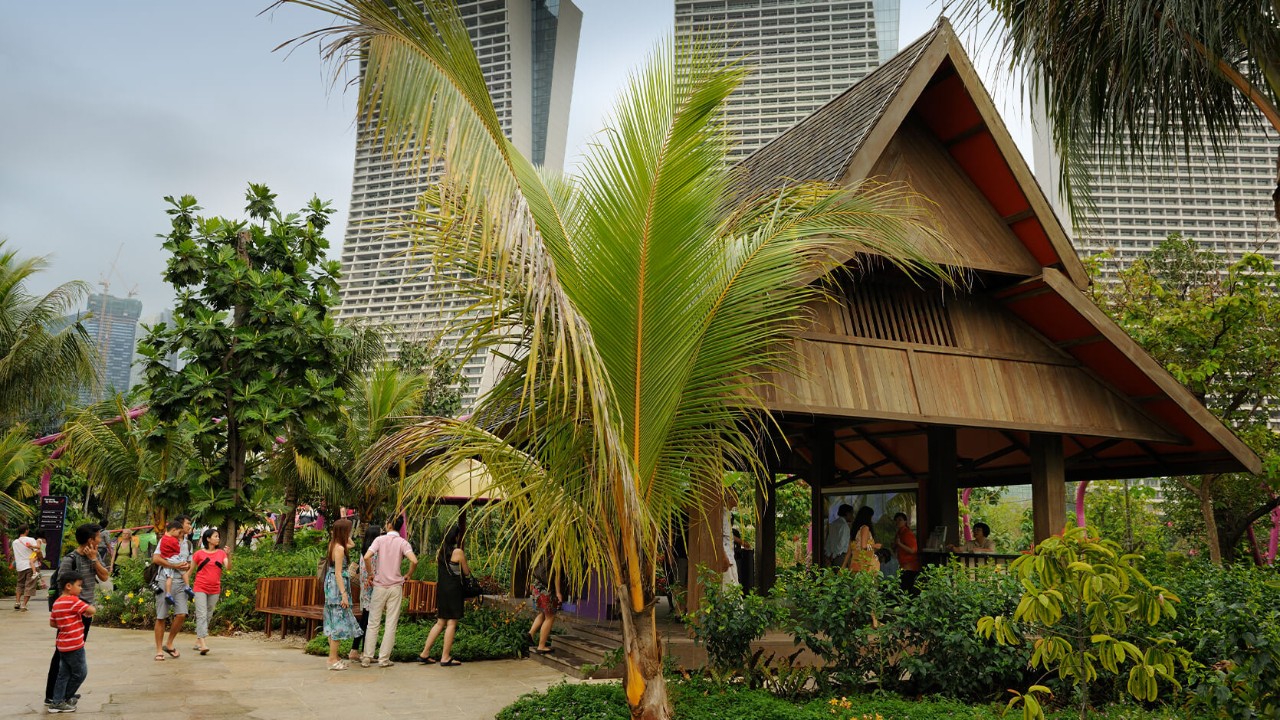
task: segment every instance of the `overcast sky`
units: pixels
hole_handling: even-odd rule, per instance
[[[333,82],[312,44],[287,55],[276,45],[329,23],[328,16],[293,6],[259,16],[271,0],[62,0],[56,3],[0,0],[0,238],[25,255],[49,255],[50,269],[32,289],[43,292],[66,280],[109,281],[111,294],[122,296],[136,289],[147,317],[169,307],[173,296],[161,277],[165,258],[156,235],[167,231],[164,195],[194,194],[207,213],[243,217],[243,195],[247,181],[268,183],[284,209],[297,209],[313,194],[333,201],[339,212],[329,233],[332,257],[339,257],[350,191],[354,153],[353,99]],[[671,0],[574,0],[584,12],[569,131],[569,163],[599,124],[626,75],[673,25]],[[937,0],[903,0],[900,47],[926,31],[940,12]],[[1001,103],[1006,122],[1029,158],[1029,133],[1017,101]],[[991,76],[990,62],[978,59],[979,69]]]

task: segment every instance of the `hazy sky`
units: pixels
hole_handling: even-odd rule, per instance
[[[169,307],[173,296],[160,276],[165,260],[157,235],[167,230],[164,195],[194,194],[208,213],[243,217],[243,194],[248,181],[268,183],[285,209],[297,209],[313,194],[333,201],[339,212],[329,233],[332,257],[339,258],[354,155],[353,101],[322,63],[313,44],[289,54],[272,50],[282,42],[330,23],[326,15],[290,6],[259,16],[271,0],[66,0],[50,2],[0,1],[0,238],[25,255],[48,255],[51,267],[33,289],[43,291],[66,280],[109,281],[111,294],[122,295],[135,289],[147,316]],[[577,150],[596,129],[626,76],[673,25],[671,0],[574,0],[584,12],[569,131],[570,170]],[[902,0],[901,46],[923,33],[935,21],[940,5],[934,0]],[[1001,110],[1025,153],[1029,137],[1018,103],[1005,103]]]

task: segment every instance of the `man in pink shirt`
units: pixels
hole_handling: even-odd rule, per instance
[[[409,542],[400,536],[404,520],[401,516],[389,519],[386,524],[386,533],[375,540],[363,558],[370,581],[373,585],[369,610],[369,622],[365,635],[364,649],[361,659],[361,666],[368,668],[372,660],[371,649],[375,647],[384,612],[386,616],[386,628],[379,649],[378,667],[393,666],[390,658],[401,609],[405,576],[401,574],[402,560],[407,557],[410,563],[407,575],[412,576],[418,561]]]

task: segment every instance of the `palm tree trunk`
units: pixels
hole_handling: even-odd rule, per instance
[[[298,483],[294,480],[290,480],[285,486],[285,505],[277,537],[277,545],[289,548],[294,546],[295,524],[299,494]]]
[[[624,688],[628,701],[632,718],[636,720],[668,720],[673,716],[667,700],[667,690],[662,670],[662,654],[661,641],[657,630],[655,607],[652,601],[638,611],[632,607],[631,588],[624,584],[617,587],[622,619],[626,674],[624,678]]]

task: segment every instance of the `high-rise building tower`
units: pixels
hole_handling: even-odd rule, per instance
[[[1274,260],[1280,260],[1280,228],[1275,219],[1271,193],[1275,184],[1275,150],[1280,139],[1259,120],[1216,154],[1207,142],[1193,150],[1188,159],[1179,144],[1171,157],[1121,163],[1117,157],[1098,154],[1086,160],[1092,176],[1096,210],[1084,226],[1073,229],[1073,242],[1082,257],[1109,251],[1111,256],[1101,266],[1104,279],[1109,279],[1175,232],[1193,238],[1232,261],[1249,252],[1258,252]],[[1033,132],[1033,153],[1036,177],[1055,203],[1060,219],[1071,220],[1061,197],[1058,162],[1040,112]]]
[[[65,319],[69,322],[81,322],[89,337],[96,347],[99,359],[99,381],[96,386],[82,388],[78,399],[83,406],[100,401],[116,392],[125,393],[132,387],[131,370],[135,354],[137,328],[142,309],[142,301],[131,298],[120,298],[101,293],[88,296],[87,309]]]
[[[841,93],[898,51],[899,0],[831,0],[823,2],[792,0],[675,0],[675,31],[678,39],[702,39],[723,47],[728,57],[742,60],[754,69],[729,100],[728,115],[740,142],[732,157],[736,161],[755,151]]]
[[[449,292],[454,280],[434,277],[421,253],[411,251],[409,242],[386,230],[387,224],[415,207],[417,198],[433,179],[429,168],[417,173],[382,153],[375,133],[366,127],[358,128],[351,202],[342,258],[341,300],[337,316],[377,324],[387,331],[388,349],[394,356],[401,342],[434,339],[454,312],[465,307],[469,301]],[[518,149],[537,164],[560,170],[565,160],[569,111],[582,13],[570,0],[461,0],[456,4],[471,36],[501,124]],[[492,357],[463,358],[464,410],[492,382],[497,369]],[[443,337],[446,346],[457,338]]]

